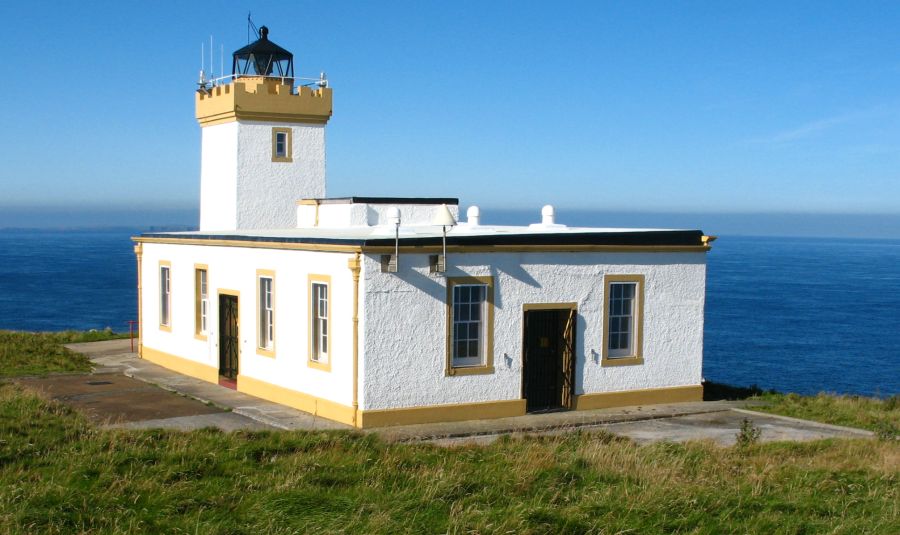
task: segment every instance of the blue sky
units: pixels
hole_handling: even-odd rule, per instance
[[[214,35],[217,67],[220,42],[230,69],[230,52],[247,43],[246,16],[249,9],[257,25],[268,25],[272,40],[295,53],[295,71],[303,77],[326,71],[334,89],[334,115],[328,127],[328,194],[452,196],[488,207],[529,208],[552,202],[560,208],[668,212],[784,212],[900,214],[900,2],[332,2],[284,1],[243,3],[96,2],[86,3],[4,2],[0,10],[5,26],[0,36],[7,79],[0,90],[2,165],[0,172],[0,207],[69,206],[124,209],[195,208],[199,189],[199,128],[193,117],[193,97],[202,44]]]

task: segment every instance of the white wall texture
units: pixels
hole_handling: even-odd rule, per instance
[[[448,277],[472,275],[494,275],[495,293],[494,344],[494,374],[446,376],[446,277],[428,274],[428,255],[401,255],[399,274],[380,273],[380,255],[364,255],[361,299],[365,304],[361,320],[360,407],[366,410],[455,403],[522,399],[522,324],[524,303],[578,303],[578,320],[576,336],[576,394],[693,385],[701,383],[706,262],[705,253],[474,253],[448,255]],[[604,274],[644,274],[645,278],[643,365],[601,367],[604,297]]]
[[[238,137],[239,150],[237,158],[237,229],[281,229],[294,227],[296,222],[295,204],[298,199],[324,197],[326,193],[325,178],[325,125],[293,125],[241,121]],[[292,128],[292,163],[272,162],[272,127],[288,127]]]
[[[346,263],[352,254],[224,247],[144,243],[143,247],[142,270],[142,313],[144,346],[218,368],[218,293],[220,289],[239,291],[240,335],[239,374],[347,405],[352,405],[352,315],[353,291],[352,274]],[[308,278],[309,273],[331,276],[331,372],[308,368]],[[275,270],[275,358],[257,354],[257,269]],[[211,331],[206,342],[194,338],[194,264],[207,264],[210,301],[209,327]],[[171,261],[172,330],[168,333],[159,329],[159,260]]]
[[[297,228],[315,227],[318,220],[318,227],[376,226],[389,224],[386,212],[392,207],[398,207],[401,212],[401,233],[404,227],[416,225],[430,225],[440,205],[428,204],[380,204],[358,203],[328,203],[317,206],[307,204],[297,205]],[[458,220],[459,209],[457,205],[447,205],[454,218]],[[318,216],[315,215],[318,208]]]
[[[201,148],[200,230],[208,231],[236,229],[236,204],[238,123],[231,122],[201,128]]]
[[[295,203],[297,199],[325,197],[325,126],[236,121],[202,128],[201,183],[201,214],[200,231],[251,229],[293,228],[296,222]],[[292,131],[292,162],[272,162],[272,131],[273,127],[285,128],[290,127]]]

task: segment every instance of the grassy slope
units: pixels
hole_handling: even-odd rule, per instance
[[[701,533],[900,532],[900,443],[844,440],[799,444],[774,444],[727,449],[705,444],[639,446],[601,434],[500,441],[492,446],[445,449],[424,445],[383,444],[374,437],[348,433],[271,432],[226,434],[211,430],[188,432],[98,430],[66,407],[44,400],[14,384],[0,384],[0,533],[147,532],[184,533],[250,533],[339,532],[354,533],[575,532]],[[58,346],[104,333],[23,334],[0,331],[0,363],[9,375],[87,370],[88,362]]]
[[[900,434],[900,394],[886,399],[869,398],[858,396],[842,396],[827,394],[820,394],[816,396],[802,396],[795,394],[765,393],[756,397],[770,404],[762,407],[752,407],[756,410],[839,425],[868,429],[886,436]]]
[[[563,437],[502,440],[492,446],[444,449],[427,445],[383,444],[374,437],[348,433],[263,432],[226,434],[210,430],[189,433],[99,430],[68,409],[7,384],[0,386],[0,527],[0,531],[62,533],[80,532],[253,533],[336,532],[358,533],[583,532],[800,533],[897,533],[900,529],[900,447],[897,443],[850,440],[724,448],[703,444],[638,446],[603,435],[575,434]]]
[[[83,332],[79,331],[69,331],[46,333],[34,333],[15,331],[0,330],[0,377],[6,377],[66,372],[88,372],[91,368],[89,360],[85,356],[66,349],[62,344],[99,341],[120,338],[127,338],[128,334],[118,334],[106,331]]]

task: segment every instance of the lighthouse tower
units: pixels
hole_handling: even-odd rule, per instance
[[[288,228],[296,226],[295,200],[325,197],[325,126],[332,113],[332,91],[323,80],[314,87],[294,86],[293,55],[268,39],[268,28],[262,26],[258,40],[234,52],[232,77],[227,83],[210,85],[202,82],[196,96],[196,117],[202,130],[200,231],[211,231]]]

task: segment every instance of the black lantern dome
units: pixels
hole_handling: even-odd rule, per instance
[[[253,75],[266,76],[293,77],[293,54],[268,39],[268,29],[265,25],[259,28],[259,39],[233,53],[233,75]]]

